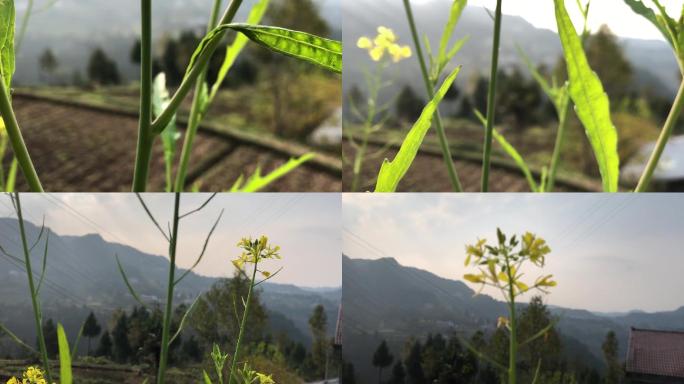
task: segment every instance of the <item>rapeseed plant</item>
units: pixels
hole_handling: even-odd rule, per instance
[[[502,297],[507,304],[509,313],[509,317],[500,317],[497,321],[497,327],[508,330],[509,342],[509,362],[507,367],[483,354],[479,351],[472,350],[481,358],[489,362],[506,373],[508,384],[517,384],[517,352],[519,347],[545,335],[554,324],[553,323],[522,343],[517,339],[517,298],[525,293],[535,290],[545,293],[557,284],[552,275],[548,274],[541,275],[534,280],[524,280],[521,270],[528,265],[541,268],[545,266],[546,257],[551,251],[545,240],[537,235],[527,232],[519,238],[515,235],[508,239],[502,231],[497,228],[497,244],[489,245],[486,239],[480,239],[474,244],[466,246],[466,253],[465,266],[477,269],[477,273],[470,273],[463,276],[466,281],[479,285],[479,292],[486,287],[491,287],[501,292]]]

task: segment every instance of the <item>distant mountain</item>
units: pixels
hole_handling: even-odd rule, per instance
[[[83,236],[61,236],[50,231],[50,246],[47,260],[44,286],[41,290],[41,297],[46,318],[53,317],[64,323],[66,328],[75,334],[89,311],[94,310],[102,322],[107,320],[115,308],[129,308],[136,304],[120,276],[114,255],[118,255],[132,285],[145,301],[159,304],[166,296],[165,282],[168,276],[168,259],[162,256],[147,254],[129,246],[105,241],[101,236],[94,234]],[[293,339],[307,343],[309,339],[308,317],[316,305],[323,304],[329,319],[328,332],[333,335],[341,293],[341,288],[318,289],[302,288],[292,285],[264,283],[260,288],[262,301],[269,313],[271,330],[286,332]],[[17,256],[21,260],[13,260],[0,252],[0,313],[0,321],[26,340],[34,340],[32,324],[25,319],[30,318],[30,302],[20,242],[17,235],[17,219],[0,218],[0,245],[10,254]],[[197,275],[192,271],[175,289],[175,304],[188,303],[207,290],[219,279]],[[32,252],[31,259],[35,280],[39,278],[42,269],[43,241]],[[37,238],[40,228],[26,221],[26,233],[30,242]],[[0,357],[5,352],[0,342]],[[185,271],[179,268],[178,273]]]
[[[508,315],[505,304],[486,295],[478,295],[461,281],[449,280],[419,269],[403,266],[391,258],[372,260],[353,259],[343,256],[343,346],[345,358],[354,363],[355,369],[361,376],[371,378],[378,374],[371,365],[372,354],[381,340],[386,339],[395,356],[400,356],[409,337],[424,337],[429,333],[451,334],[455,332],[468,337],[477,330],[493,331],[498,316]],[[581,361],[586,365],[602,369],[601,344],[609,330],[615,331],[620,342],[621,356],[626,352],[628,331],[630,327],[676,330],[684,330],[684,306],[677,311],[656,313],[632,312],[627,314],[599,315],[583,310],[550,307],[551,312],[561,319],[558,326],[567,357],[573,361]]]
[[[393,0],[359,0],[343,2],[342,10],[344,21],[343,35],[345,54],[344,89],[346,93],[354,84],[363,83],[363,68],[371,68],[372,64],[366,52],[356,47],[356,42],[361,35],[374,36],[379,24],[393,28],[403,43],[413,46],[402,2]],[[679,73],[676,61],[669,47],[665,42],[633,39],[620,39],[626,55],[635,67],[637,84],[663,96],[675,96]],[[503,68],[515,65],[525,68],[516,50],[516,44],[520,45],[534,62],[554,66],[562,55],[560,43],[556,32],[537,28],[520,17],[506,15],[503,20],[500,59]],[[493,21],[483,7],[468,6],[464,12],[455,34],[455,40],[469,35],[469,40],[453,61],[454,65],[464,65],[457,82],[464,87],[476,73],[488,77],[492,45]],[[413,7],[419,31],[430,39],[434,46],[438,43],[447,18],[450,1],[446,0],[435,0],[429,4]],[[393,78],[397,87],[407,83],[417,90],[424,91],[420,76],[408,75],[419,72],[415,58],[390,67],[386,74],[388,78]]]
[[[46,48],[52,49],[61,66],[58,70],[60,77],[70,80],[77,71],[83,78],[87,77],[86,68],[90,55],[95,48],[100,47],[117,62],[120,71],[125,81],[139,78],[139,68],[130,62],[130,51],[140,31],[140,4],[138,0],[59,0],[54,7],[37,13],[32,17],[23,47],[18,58],[16,80],[18,84],[31,85],[41,81],[38,59]],[[153,32],[155,41],[188,29],[195,29],[203,32],[206,27],[213,2],[212,0],[164,0],[153,2]],[[340,0],[315,0],[322,16],[330,25],[335,37],[339,37],[341,29],[341,17]],[[235,20],[243,21],[256,0],[245,0]],[[18,7],[18,17],[22,16],[24,7]]]

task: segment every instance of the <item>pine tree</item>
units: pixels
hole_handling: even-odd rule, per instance
[[[109,331],[105,331],[102,335],[100,339],[98,347],[95,353],[96,356],[108,358],[112,358],[112,343]]]
[[[46,346],[47,354],[50,359],[56,358],[58,354],[58,340],[57,329],[53,321],[50,317],[43,325],[43,333],[45,341]]]
[[[115,362],[124,363],[129,361],[132,352],[128,337],[129,326],[128,325],[128,318],[125,312],[120,315],[112,332],[112,356]]]
[[[419,341],[414,341],[411,346],[408,354],[404,362],[404,365],[406,369],[407,379],[407,384],[424,384],[425,378],[421,363],[422,357],[422,350],[421,345]]]
[[[397,360],[392,369],[392,373],[391,377],[389,381],[389,384],[405,384],[406,380],[406,373],[402,362]]]
[[[97,321],[97,320],[93,312],[91,311],[84,324],[83,330],[83,334],[88,340],[88,344],[87,355],[90,355],[91,349],[91,339],[98,336],[101,332],[101,328]]]
[[[616,335],[613,331],[609,331],[602,345],[602,348],[607,369],[606,374],[606,384],[616,384],[620,383],[622,375],[622,370],[618,356],[618,341]]]
[[[317,305],[309,319],[309,324],[313,339],[311,355],[313,366],[318,377],[322,377],[324,375],[327,361],[329,344],[326,334],[327,332],[327,317],[325,312],[325,308],[321,305]]]
[[[372,364],[378,368],[378,384],[382,384],[382,370],[388,367],[393,363],[394,357],[390,354],[389,349],[385,340],[383,340],[376,350],[373,356]]]

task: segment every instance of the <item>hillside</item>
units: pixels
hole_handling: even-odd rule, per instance
[[[69,80],[78,71],[84,78],[89,56],[95,47],[102,47],[108,55],[116,61],[124,80],[133,80],[139,77],[139,68],[130,62],[130,51],[140,30],[139,21],[139,0],[119,0],[115,1],[101,0],[59,0],[53,8],[35,14],[30,23],[22,50],[18,57],[15,81],[18,85],[35,85],[41,81],[38,59],[46,48],[52,49],[60,65],[57,73]],[[165,0],[153,2],[153,34],[156,41],[188,29],[205,30],[212,4],[212,0]],[[330,25],[335,37],[339,37],[341,27],[340,0],[315,0],[321,14]],[[248,11],[257,0],[246,0],[236,18],[238,20],[244,20]],[[22,15],[24,6],[18,8],[18,16]]]
[[[406,341],[411,337],[424,337],[429,333],[440,333],[449,334],[455,332],[467,337],[477,330],[492,331],[498,316],[507,315],[505,304],[486,295],[478,295],[461,281],[445,279],[426,271],[400,265],[396,260],[389,258],[374,260],[353,259],[343,256],[343,305],[345,315],[343,325],[343,341],[345,358],[354,364],[361,377],[374,377],[377,373],[370,364],[373,351],[384,338],[393,350],[394,356],[400,356]],[[635,312],[624,314],[597,314],[583,310],[550,307],[552,313],[560,319],[558,327],[561,334],[566,355],[572,360],[580,360],[587,365],[602,369],[601,344],[607,332],[613,330],[618,336],[621,356],[625,354],[629,327],[633,327],[671,330],[684,329],[684,307],[672,312],[651,313]]]
[[[362,69],[369,68],[372,64],[365,51],[356,48],[356,41],[361,35],[374,36],[380,19],[382,25],[393,28],[403,43],[411,45],[410,33],[402,3],[394,0],[362,0],[343,3],[345,61],[356,64],[345,68],[344,79],[345,93],[354,85],[363,82]],[[679,79],[677,65],[670,49],[665,42],[633,39],[620,39],[625,53],[634,66],[637,84],[663,96],[674,96]],[[520,45],[534,62],[554,66],[561,55],[561,47],[557,34],[549,30],[536,28],[521,17],[505,16],[503,20],[500,60],[502,67],[523,66],[515,45]],[[469,40],[454,60],[454,64],[463,65],[463,69],[457,81],[463,87],[476,74],[488,75],[491,51],[492,19],[483,7],[469,6],[464,12],[455,34],[455,39],[469,36]],[[448,16],[449,1],[443,0],[427,6],[414,6],[414,11],[418,29],[436,45]],[[397,80],[397,87],[407,82],[422,93],[423,88],[420,77],[405,75],[410,71],[415,74],[418,69],[416,60],[406,60],[388,70],[387,75]],[[435,11],[439,6],[445,11]]]
[[[83,236],[62,236],[50,232],[50,249],[47,261],[45,285],[41,292],[45,318],[53,317],[64,323],[68,333],[75,334],[90,310],[94,311],[104,325],[115,308],[129,308],[135,304],[118,271],[114,254],[118,255],[131,283],[146,302],[158,303],[165,297],[168,262],[164,256],[147,254],[129,246],[105,241],[100,235],[94,234]],[[308,317],[316,305],[323,304],[330,320],[328,329],[332,336],[341,293],[340,289],[319,290],[288,285],[266,283],[262,286],[261,300],[268,310],[271,329],[288,333],[292,339],[308,343],[309,335]],[[0,281],[4,282],[0,287],[0,321],[26,340],[35,340],[33,325],[25,319],[30,317],[30,301],[27,296],[28,290],[23,265],[0,253]],[[191,272],[176,288],[176,304],[188,303],[218,280]],[[10,254],[21,255],[20,244],[17,237],[17,220],[8,218],[0,218],[0,245]],[[33,272],[38,276],[42,260],[42,243],[32,253]],[[39,227],[26,222],[27,239],[35,239],[40,231]],[[0,349],[0,356],[8,352]]]

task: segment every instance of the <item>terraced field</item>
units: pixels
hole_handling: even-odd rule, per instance
[[[129,191],[132,181],[137,135],[137,114],[133,108],[113,107],[37,95],[32,93],[18,92],[13,97],[14,106],[33,160],[46,190],[57,192],[84,191]],[[229,189],[240,175],[249,175],[260,165],[264,174],[290,159],[315,150],[298,143],[279,140],[269,136],[237,131],[209,123],[200,130],[193,153],[193,162],[189,173],[188,188],[199,185],[202,191],[223,191]],[[331,154],[319,154],[316,158],[284,178],[271,185],[268,191],[276,192],[319,191],[341,191],[341,160]],[[154,152],[149,191],[161,191],[164,187],[164,168],[161,143],[158,142]],[[28,188],[20,176],[16,185],[20,191]]]

